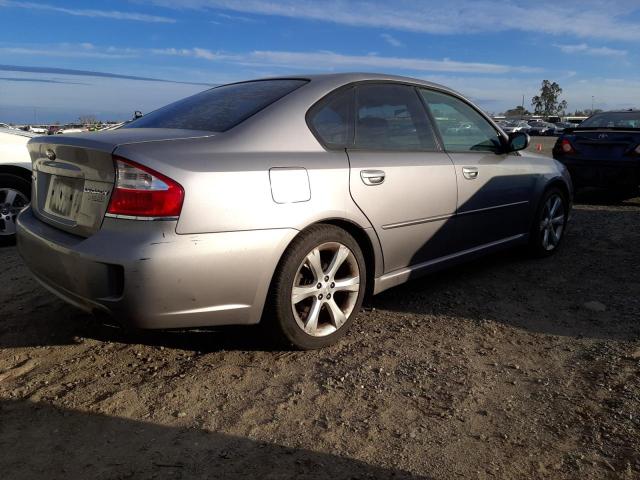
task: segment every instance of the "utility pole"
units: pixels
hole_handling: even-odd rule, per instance
[[[521,120],[523,119],[524,115],[524,110],[525,96],[523,93],[522,97],[522,101],[521,108],[522,106],[521,115]]]
[[[591,115],[593,115],[594,111],[594,96],[592,96],[591,109]]]

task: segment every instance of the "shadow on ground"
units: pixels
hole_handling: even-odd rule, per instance
[[[388,479],[421,478],[404,472],[376,467],[359,461],[307,450],[290,448],[259,441],[195,429],[169,427],[98,414],[67,410],[40,403],[0,400],[0,468],[3,478],[14,480],[39,478],[56,479],[97,479],[200,478],[207,479],[226,478],[299,479],[332,478]]]

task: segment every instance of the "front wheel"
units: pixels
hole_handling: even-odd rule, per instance
[[[552,255],[559,247],[563,238],[568,218],[569,210],[569,206],[564,192],[557,188],[550,188],[544,193],[532,225],[530,236],[529,248],[532,254],[539,257],[544,257]]]
[[[362,252],[357,242],[345,231],[332,225],[315,225],[303,232],[294,240],[285,253],[276,271],[269,298],[270,303],[267,310],[269,326],[274,327],[279,339],[297,348],[305,350],[321,348],[335,343],[345,334],[360,309],[365,291],[366,267]]]
[[[28,206],[30,201],[31,189],[30,183],[22,177],[10,174],[0,174],[0,244],[10,244],[15,242],[16,224],[16,219],[21,210]]]

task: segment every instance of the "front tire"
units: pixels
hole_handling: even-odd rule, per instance
[[[296,237],[283,256],[276,271],[268,299],[267,318],[268,327],[273,328],[278,340],[299,349],[306,350],[322,348],[336,343],[347,331],[360,309],[366,288],[366,267],[363,254],[356,240],[345,231],[333,225],[314,225]]]
[[[0,245],[9,245],[15,243],[16,223],[16,219],[21,210],[25,208],[29,204],[31,195],[31,184],[25,179],[19,176],[11,174],[0,174]]]
[[[543,195],[532,225],[530,233],[529,249],[532,255],[539,257],[547,257],[555,253],[560,246],[563,239],[567,223],[569,211],[569,204],[566,196],[564,192],[558,188],[553,187],[546,190]]]

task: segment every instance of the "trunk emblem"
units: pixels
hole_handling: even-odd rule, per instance
[[[51,149],[47,149],[46,151],[46,155],[49,160],[54,160],[56,159],[56,155],[54,151]]]
[[[608,138],[608,135],[605,133],[600,133],[598,136],[599,139],[603,139]]]

